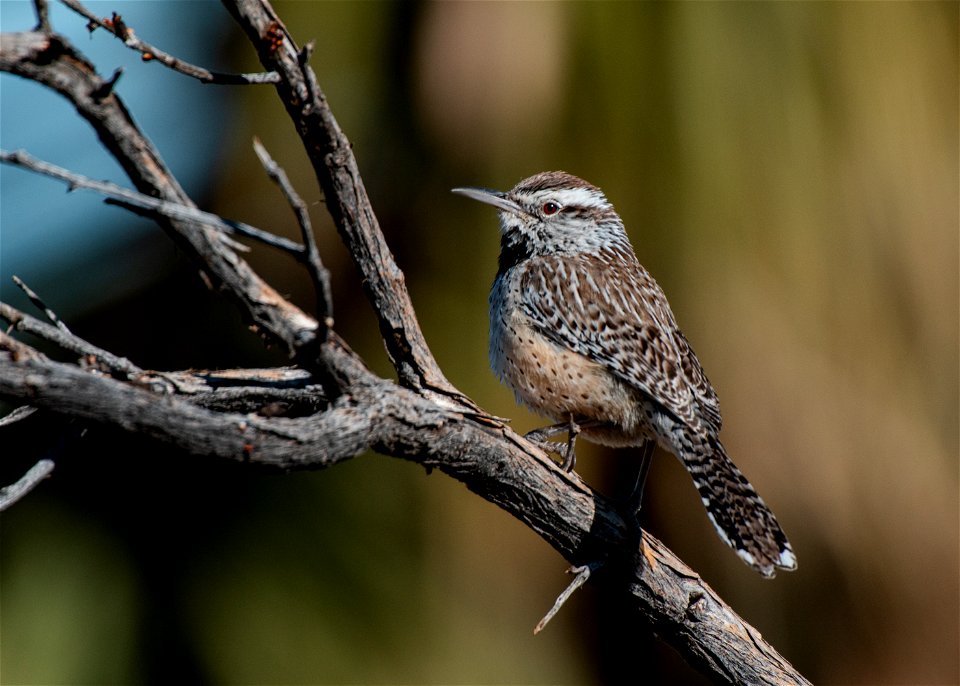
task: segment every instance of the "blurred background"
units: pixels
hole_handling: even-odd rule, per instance
[[[685,470],[669,455],[658,454],[647,487],[643,521],[810,679],[822,684],[949,684],[958,682],[958,291],[958,3],[279,3],[275,5],[297,41],[317,40],[312,64],[354,148],[382,227],[407,279],[426,336],[447,377],[493,414],[512,417],[519,432],[540,425],[495,381],[486,361],[486,294],[495,271],[498,241],[494,211],[448,193],[454,185],[506,188],[538,170],[564,169],[601,186],[624,219],[640,259],[658,279],[722,399],[727,449],[778,515],[799,556],[799,570],[764,582],[716,538]],[[537,638],[531,630],[567,583],[564,561],[531,531],[445,476],[371,453],[325,472],[277,475],[195,458],[118,433],[36,416],[0,431],[0,476],[9,484],[41,455],[57,460],[54,476],[0,518],[0,679],[7,684],[191,682],[204,683],[700,683],[699,677],[646,630],[624,629],[617,600],[586,587]],[[82,336],[145,367],[160,370],[284,364],[283,355],[263,347],[225,299],[209,291],[157,227],[53,182],[4,166],[0,171],[0,297],[32,312],[9,278],[20,275]],[[201,207],[295,238],[293,215],[255,162],[250,139],[259,136],[310,203],[324,259],[335,275],[337,329],[381,374],[393,376],[352,266],[332,227],[295,134],[271,87],[206,87],[140,58],[102,31],[88,36],[81,18],[54,4],[52,22],[107,74],[124,67],[117,91]],[[1,142],[96,178],[127,181],[66,103],[34,84],[1,75]],[[100,16],[118,11],[139,36],[185,59],[219,70],[257,71],[254,52],[217,2],[90,2]],[[581,445],[577,471],[598,490],[616,498],[629,492],[638,455]],[[248,259],[267,280],[309,312],[315,306],[308,278],[287,257],[257,245]],[[30,30],[36,22],[29,2],[1,2],[2,31]]]

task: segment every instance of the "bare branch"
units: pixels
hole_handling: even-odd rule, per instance
[[[306,203],[302,199],[296,191],[285,172],[274,160],[259,139],[255,137],[253,143],[254,149],[268,175],[280,188],[294,212],[300,227],[305,249],[297,254],[303,256],[313,283],[319,306],[318,318],[322,326],[328,329],[333,328],[334,323],[333,316],[332,293],[329,272],[322,263],[316,243]],[[321,332],[321,338],[325,338],[325,332]]]
[[[55,465],[53,461],[48,459],[42,459],[27,471],[25,475],[16,482],[6,487],[0,488],[0,511],[3,511],[18,501],[30,492],[43,480],[52,473]]]
[[[30,416],[36,412],[36,408],[27,405],[18,407],[4,416],[0,418],[0,428],[11,425]]]
[[[96,95],[105,83],[94,68],[63,36],[36,32],[4,34],[0,46],[0,69],[46,86],[66,97],[93,127],[107,151],[117,159],[137,189],[143,194],[186,206],[196,207],[169,171],[153,145],[136,126],[119,97],[113,93],[101,98]],[[163,216],[157,222],[173,236],[184,250],[202,266],[214,287],[223,286],[241,306],[243,311],[262,333],[286,346],[290,353],[307,366],[316,365],[317,322],[281,296],[258,276],[248,264],[225,246],[220,232],[202,223]]]
[[[33,0],[38,20],[35,31],[49,32],[51,28],[49,20],[49,10],[47,0]]]
[[[229,234],[249,237],[298,256],[306,254],[304,247],[292,241],[238,221],[224,219],[218,215],[201,210],[195,207],[159,199],[124,188],[111,182],[97,181],[36,158],[21,150],[11,152],[0,149],[0,162],[13,165],[66,182],[70,191],[81,189],[91,190],[107,197],[115,204],[128,209],[137,208],[148,210],[152,214],[174,219],[199,223]]]
[[[560,594],[551,608],[535,627],[533,633],[539,634],[559,611],[573,593],[583,585],[588,580],[595,569],[599,568],[600,563],[596,563],[576,567],[571,567],[568,571],[576,575],[566,589]]]
[[[289,367],[277,369],[243,369],[208,371],[200,370],[173,372],[147,372],[137,377],[136,381],[144,387],[159,389],[166,393],[179,395],[198,405],[212,410],[259,414],[263,416],[307,416],[323,411],[329,404],[331,400],[318,379],[305,370]]]
[[[90,343],[64,329],[43,322],[5,303],[0,302],[0,317],[10,323],[16,330],[32,334],[54,343],[64,349],[95,361],[108,371],[115,374],[122,375],[139,374],[142,370],[125,358],[117,356]]]
[[[212,456],[281,469],[318,469],[351,458],[369,448],[375,432],[371,431],[372,416],[356,411],[347,400],[319,414],[297,419],[277,417],[268,419],[254,415],[210,410],[174,396],[159,396],[153,391],[108,377],[89,373],[74,366],[47,360],[14,360],[10,354],[0,352],[0,395],[27,400],[32,406],[51,409],[64,415],[110,425],[173,445],[197,455]]]
[[[327,202],[327,207],[362,276],[363,287],[378,317],[381,334],[401,383],[412,388],[421,388],[437,395],[440,402],[454,402],[479,414],[483,411],[447,380],[432,355],[416,319],[404,277],[386,243],[366,192],[351,146],[330,109],[313,71],[306,62],[310,50],[300,50],[269,3],[256,0],[240,0],[223,2],[256,47],[262,66],[281,75],[277,91],[299,133]]]
[[[46,356],[41,353],[30,346],[12,337],[6,332],[0,331],[0,350],[9,352],[15,360],[34,359],[46,359]]]
[[[38,309],[42,310],[49,320],[58,328],[67,334],[71,333],[67,326],[56,314],[52,309],[48,307],[38,295],[21,279],[17,276],[13,274],[12,280],[25,294]]]
[[[180,59],[138,38],[132,28],[127,25],[119,14],[113,13],[111,19],[103,19],[94,14],[77,0],[60,0],[65,5],[87,19],[90,31],[97,27],[102,28],[121,40],[123,44],[141,54],[143,61],[156,61],[169,68],[208,84],[231,85],[248,85],[278,83],[279,75],[274,72],[241,74],[233,74],[213,72]]]

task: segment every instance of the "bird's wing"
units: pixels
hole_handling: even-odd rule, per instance
[[[685,377],[692,387],[701,412],[701,416],[718,434],[722,425],[722,418],[720,410],[719,400],[713,387],[706,375],[699,361],[682,331],[674,324],[674,330],[677,346],[680,353],[681,363]]]
[[[692,425],[699,420],[719,432],[721,420],[717,397],[699,362],[679,328],[660,287],[632,255],[600,255],[552,256],[537,258],[524,275],[522,310],[541,333],[563,347],[580,352],[606,367],[617,377],[646,394],[682,421]]]

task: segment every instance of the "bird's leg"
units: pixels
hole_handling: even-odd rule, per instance
[[[647,546],[643,538],[644,534],[640,524],[639,517],[642,504],[642,498],[645,484],[652,460],[655,443],[652,439],[648,439],[641,445],[641,462],[634,488],[627,501],[628,508],[630,515],[627,519],[629,524],[635,527],[635,532],[639,540],[640,551],[652,569],[656,564],[656,560],[651,550]]]
[[[631,512],[637,516],[641,510],[643,493],[655,446],[655,441],[648,439],[641,445],[641,462],[635,485],[632,492],[627,501]]]
[[[568,440],[564,451],[562,467],[564,471],[569,472],[573,470],[576,462],[575,446],[577,437],[581,431],[581,427],[575,422],[572,413],[569,418],[568,429]]]

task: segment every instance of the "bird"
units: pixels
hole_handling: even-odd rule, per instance
[[[506,192],[477,187],[454,187],[453,192],[497,208],[501,238],[498,268],[489,296],[489,359],[494,372],[524,406],[556,423],[526,435],[542,447],[555,446],[566,470],[574,469],[576,436],[609,447],[642,447],[644,456],[635,493],[638,508],[653,443],[676,456],[689,473],[718,535],[744,562],[765,577],[773,577],[777,569],[794,570],[797,559],[777,519],[727,453],[719,438],[722,422],[718,397],[677,321],[660,286],[639,261],[618,213],[599,187],[561,170],[531,175]],[[568,442],[562,447],[548,439],[567,432]]]

